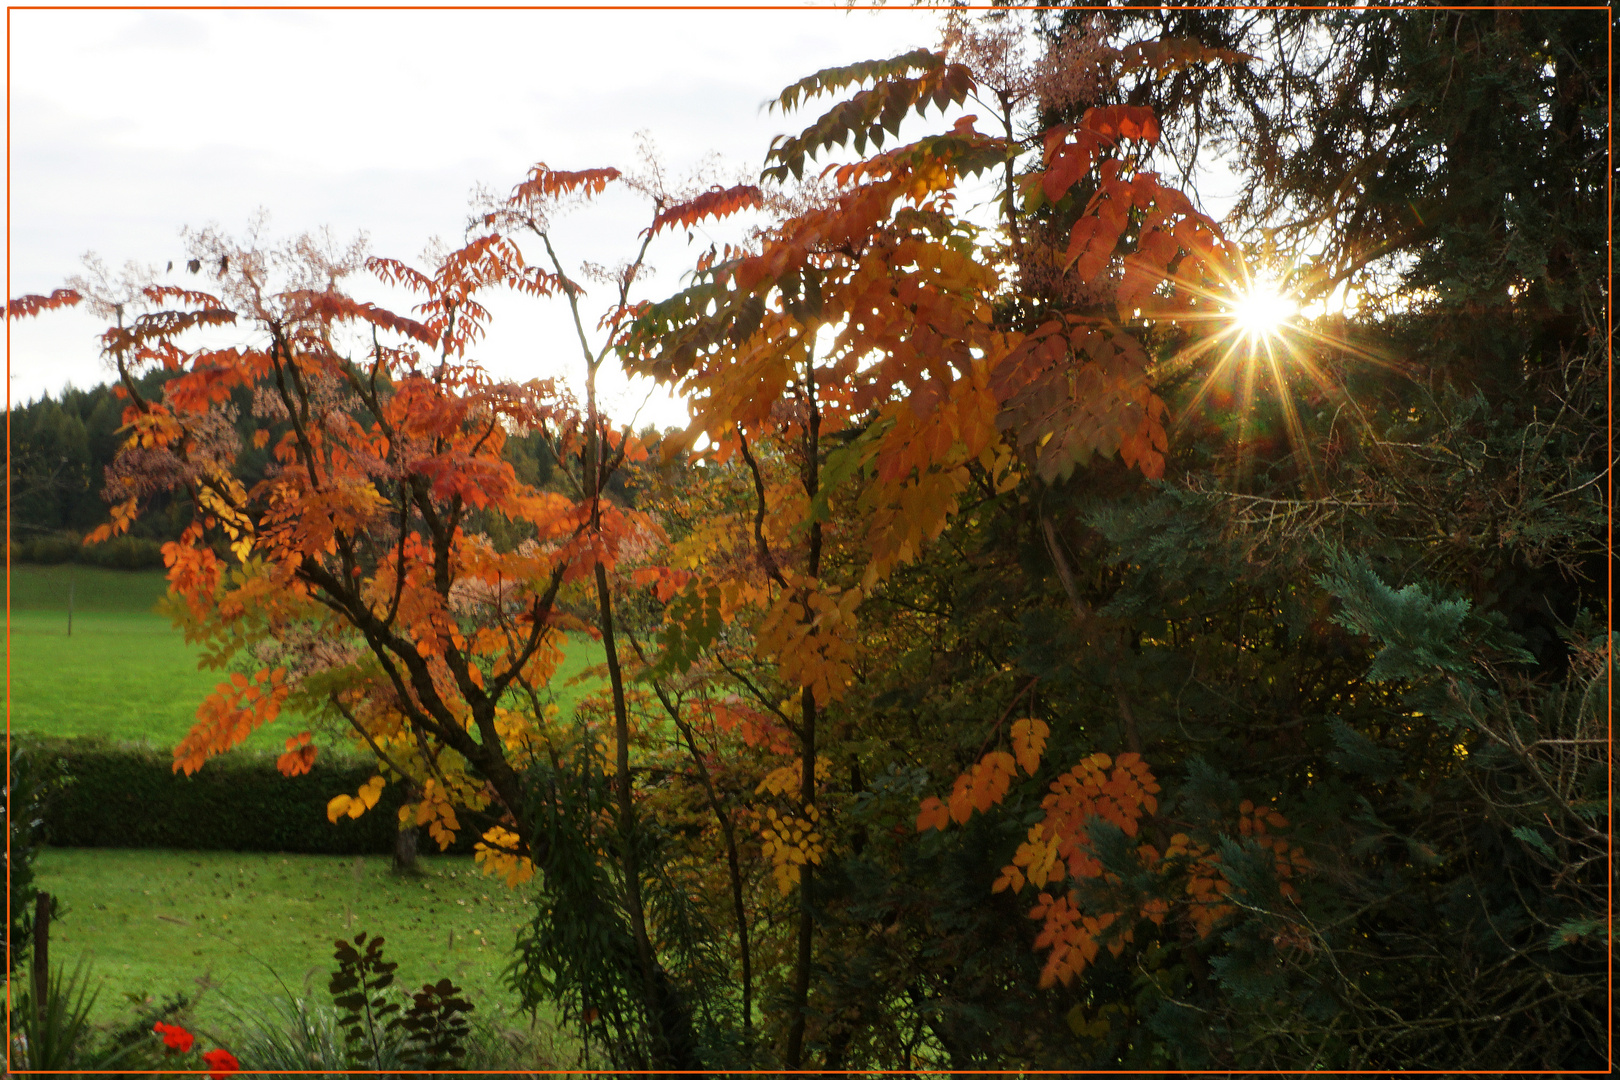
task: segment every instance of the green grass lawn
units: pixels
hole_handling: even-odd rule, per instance
[[[148,613],[76,612],[72,637],[66,635],[60,612],[13,610],[11,614],[11,722],[13,731],[61,736],[99,735],[118,740],[145,741],[166,749],[179,741],[194,722],[196,708],[226,675],[197,669],[196,653],[162,616]],[[278,746],[273,725],[254,734],[247,745],[265,750]]]
[[[119,740],[146,741],[164,749],[179,741],[192,724],[197,707],[223,677],[219,672],[197,670],[196,652],[153,606],[167,589],[162,571],[122,571],[91,567],[13,565],[10,582],[10,722],[14,731],[62,736],[97,735]],[[265,750],[279,746],[275,731],[257,732],[247,745]],[[72,636],[68,635],[68,597],[70,580],[73,592]]]
[[[524,897],[477,873],[470,858],[425,856],[426,877],[395,878],[386,859],[273,854],[99,849],[49,849],[37,862],[39,887],[60,897],[67,911],[52,929],[53,961],[71,967],[85,957],[103,986],[95,1013],[99,1022],[116,1019],[130,1010],[126,995],[198,994],[198,1026],[229,1026],[229,1003],[250,1011],[285,993],[280,983],[324,1002],[334,939],[365,931],[385,938],[401,984],[416,985],[448,976],[468,990],[484,1018],[498,1020],[515,1012],[516,999],[500,984],[517,927],[526,921]],[[197,669],[195,651],[153,606],[167,589],[162,572],[57,566],[13,566],[10,581],[10,720],[13,730],[62,736],[98,735],[170,748],[191,728],[197,706],[223,675]],[[570,685],[571,678],[603,660],[599,644],[577,634],[550,689],[565,712],[596,685],[593,679]],[[283,721],[256,732],[246,745],[278,750],[293,727]],[[67,634],[68,583],[73,582],[73,633]]]
[[[72,588],[76,631],[78,615],[87,612],[147,614],[165,594],[167,586],[164,572],[160,570],[127,571],[87,566],[13,564],[11,568],[9,603],[12,611],[56,612],[62,615],[60,629],[65,633],[70,583]]]
[[[469,857],[424,856],[422,878],[394,876],[387,858],[111,849],[48,849],[38,858],[38,886],[60,898],[66,912],[52,926],[52,961],[70,969],[85,957],[101,985],[95,1019],[113,1021],[129,1008],[125,995],[201,994],[195,1016],[200,1028],[229,1029],[227,1002],[250,1011],[285,993],[276,977],[294,992],[325,1002],[335,939],[364,932],[386,938],[385,956],[399,963],[397,982],[410,988],[447,976],[469,991],[480,1016],[516,1018],[516,998],[500,984],[517,927],[526,922],[526,890],[509,890],[501,880],[480,875]]]
[[[13,731],[61,736],[97,735],[169,748],[179,742],[194,723],[196,709],[227,673],[198,670],[195,650],[153,607],[167,590],[162,571],[122,571],[91,567],[13,565],[10,586],[10,721]],[[553,693],[566,712],[591,687],[568,682],[584,668],[603,662],[600,646],[586,635],[573,635],[565,661],[553,682]],[[298,730],[293,717],[258,730],[243,744],[248,748],[280,751],[287,736]],[[72,637],[67,634],[68,591],[71,576],[74,596]]]

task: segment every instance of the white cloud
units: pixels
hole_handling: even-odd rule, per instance
[[[161,11],[19,10],[11,12],[10,295],[50,290],[73,272],[87,249],[116,265],[130,259],[162,265],[181,256],[180,227],[215,222],[240,230],[257,207],[268,208],[276,235],[329,226],[341,237],[365,229],[375,251],[414,261],[430,237],[460,238],[469,190],[481,182],[505,190],[537,159],[558,167],[634,164],[634,133],[648,130],[676,173],[715,151],[738,167],[757,171],[773,134],[801,128],[811,116],[783,117],[760,108],[787,83],[822,68],[935,44],[940,12],[905,8],[852,12],[822,9],[774,11]],[[11,391],[14,401],[107,378],[92,341],[98,325],[80,313],[54,313],[12,326]],[[515,378],[567,374],[577,368],[577,346],[558,308],[544,310],[531,301],[503,300],[482,357],[490,369]],[[609,200],[559,231],[570,261],[613,263],[628,255],[647,212],[629,199]],[[657,251],[664,272],[651,283],[654,294],[679,287],[678,270],[691,257],[678,237]],[[635,408],[646,392],[609,389],[621,408]],[[678,404],[648,405],[658,422],[678,422]]]

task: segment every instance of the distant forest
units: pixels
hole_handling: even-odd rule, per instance
[[[148,509],[132,524],[129,534],[101,544],[84,546],[83,536],[109,519],[109,508],[102,496],[105,477],[122,441],[124,399],[117,396],[113,383],[83,390],[68,386],[58,398],[48,395],[9,412],[10,553],[13,561],[33,563],[78,562],[127,569],[162,567],[162,543],[176,539],[192,518],[191,500],[182,490],[175,494],[153,493]],[[543,486],[551,478],[555,462],[539,434],[508,438],[504,454],[525,482]],[[250,485],[264,477],[271,453],[244,440],[239,452],[240,476]],[[159,398],[171,372],[150,372],[138,383],[144,398]],[[249,399],[240,389],[233,397],[238,427],[251,433]],[[490,527],[498,548],[519,542],[523,537],[501,535],[501,522],[478,522]],[[657,436],[648,431],[643,439],[656,443]],[[618,493],[634,502],[629,492]]]
[[[123,402],[116,397],[110,384],[85,390],[69,387],[58,397],[48,395],[11,410],[8,417],[10,505],[9,540],[13,561],[54,563],[79,561],[130,568],[161,565],[161,543],[177,536],[190,517],[189,503],[169,498],[159,512],[140,518],[128,536],[86,549],[81,544],[82,535],[108,519],[108,508],[101,496],[105,472],[121,444]],[[143,380],[145,389],[158,393],[166,373],[153,373]]]

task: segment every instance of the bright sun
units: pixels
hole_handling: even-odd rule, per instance
[[[1249,290],[1238,298],[1231,310],[1232,317],[1242,333],[1252,341],[1276,335],[1285,323],[1297,313],[1298,307],[1295,302],[1279,293],[1274,284],[1257,280]]]

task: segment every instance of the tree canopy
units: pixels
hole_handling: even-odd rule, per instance
[[[1612,465],[1602,431],[1606,360],[1602,137],[1608,103],[1586,11],[1270,11],[1219,7],[954,17],[942,47],[817,72],[784,89],[772,108],[814,118],[770,146],[758,184],[681,189],[615,168],[534,169],[471,218],[465,245],[426,268],[301,239],[270,249],[196,232],[191,277],[83,299],[113,320],[101,343],[120,371],[125,440],[106,477],[110,537],[179,492],[194,516],[165,548],[173,616],[226,678],[174,759],[187,772],[287,712],[345,730],[379,762],[375,781],[332,799],[331,817],[366,813],[384,783],[406,784],[413,819],[441,843],[473,827],[483,867],[541,895],[509,973],[527,1003],[552,1002],[611,1067],[629,1069],[1598,1069],[1605,1063],[1608,861],[1606,506]],[[573,384],[493,379],[476,361],[495,289],[568,306],[581,348]],[[617,186],[645,199],[646,221],[595,325],[552,224]],[[692,409],[687,430],[637,436],[598,407],[595,377],[610,362],[676,387]],[[720,221],[751,223],[734,244],[702,252],[672,295],[650,294],[643,269],[654,235]],[[565,716],[546,691],[563,651],[588,634],[605,650],[601,691]],[[1246,186],[1224,221],[1199,207],[1194,167],[1219,150]],[[1274,325],[1235,325],[1232,306],[1265,281],[1302,307]],[[898,146],[902,122],[958,105],[980,111]],[[363,273],[420,298],[409,313],[364,300]],[[228,323],[251,337],[234,349],[190,345],[196,330]],[[307,729],[287,738],[284,771],[306,771],[316,752]],[[7,314],[30,315],[62,297],[14,300]]]

